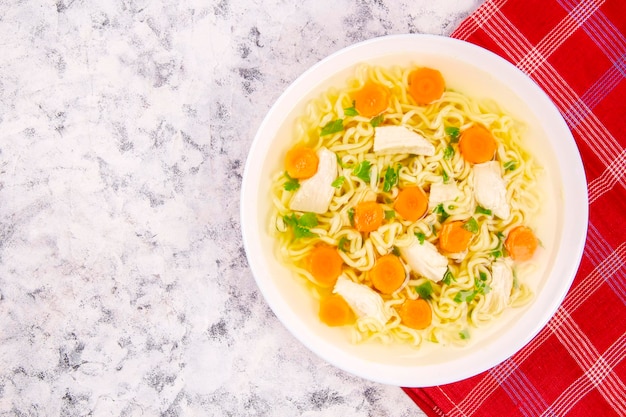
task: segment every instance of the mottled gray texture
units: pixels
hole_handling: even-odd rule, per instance
[[[246,262],[239,227],[238,197],[244,162],[254,133],[270,106],[286,86],[314,62],[352,43],[384,34],[417,32],[447,34],[481,1],[382,0],[360,1],[269,1],[133,0],[111,1],[62,0],[45,2],[0,0],[0,314],[0,415],[127,416],[155,415],[278,416],[413,416],[422,414],[400,389],[364,381],[326,364],[303,347],[281,325],[261,297]]]

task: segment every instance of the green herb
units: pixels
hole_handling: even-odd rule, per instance
[[[444,183],[447,183],[449,181],[449,177],[448,173],[444,170],[442,171],[442,175]]]
[[[448,205],[447,209],[449,210],[453,210],[457,207],[456,206],[451,204],[449,205]]]
[[[395,211],[393,210],[385,210],[384,214],[384,218],[387,220],[393,219],[395,216]]]
[[[450,145],[449,145],[445,148],[443,156],[444,159],[450,159],[454,156],[455,152],[453,147]]]
[[[487,280],[487,274],[484,272],[480,271],[479,274],[480,280],[485,281]]]
[[[391,253],[395,255],[396,256],[401,256],[401,254],[399,248],[395,246],[393,246],[392,249]]]
[[[450,143],[457,143],[459,140],[460,134],[460,130],[458,127],[446,126],[444,130],[447,135],[450,136]]]
[[[415,232],[415,236],[416,236],[420,244],[423,244],[425,240],[425,234],[421,232]]]
[[[486,284],[486,276],[484,281],[481,276],[479,280],[479,278],[475,278],[475,290],[477,294],[482,294],[486,295],[487,294],[491,291],[491,287],[490,286]]]
[[[470,334],[468,329],[464,329],[459,333],[459,337],[463,340],[466,340],[470,338]]]
[[[476,290],[461,290],[455,295],[454,300],[454,301],[458,303],[465,302],[472,302],[475,297],[477,293]]]
[[[334,180],[331,184],[334,188],[341,188],[345,181],[345,177],[343,176],[339,176],[338,178]]]
[[[491,255],[496,259],[500,258],[505,256],[503,243],[504,241],[504,236],[501,232],[497,232],[496,235],[498,238],[498,244],[495,249],[491,251]]]
[[[516,169],[517,168],[517,164],[516,161],[512,160],[507,162],[503,165],[505,171],[512,171]]]
[[[364,181],[364,182],[369,183],[370,181],[371,162],[367,160],[364,160],[356,166],[352,171],[352,174]]]
[[[352,102],[352,107],[346,108],[344,108],[344,114],[347,116],[358,116],[359,114],[355,107],[355,101]]]
[[[317,218],[314,213],[305,213],[299,218],[293,213],[289,216],[283,216],[284,223],[292,228],[294,235],[294,239],[304,238],[311,237],[315,237],[318,235],[310,231],[310,228],[317,226],[318,223]]]
[[[399,177],[399,171],[402,164],[397,164],[395,169],[391,166],[387,167],[384,174],[384,178],[383,191],[388,192],[398,183]]]
[[[329,122],[321,129],[320,136],[323,136],[331,134],[342,131],[344,129],[343,124],[343,119],[339,119]]]
[[[433,290],[434,292],[432,285],[430,281],[425,281],[425,282],[413,288],[419,294],[420,298],[424,299],[425,300],[429,300],[432,296]]]
[[[372,118],[370,122],[373,127],[376,127],[380,125],[384,120],[384,114],[381,114],[377,116],[373,118]]]
[[[466,230],[474,234],[478,233],[479,229],[479,226],[476,220],[472,217],[461,227]]]
[[[439,216],[439,222],[442,223],[449,217],[449,215],[446,211],[442,202],[435,207],[434,212],[435,213]]]
[[[442,283],[448,285],[449,285],[453,282],[451,281],[456,281],[455,277],[454,277],[449,268],[448,268],[442,280]]]
[[[347,237],[343,236],[342,236],[339,241],[338,244],[338,249],[341,251],[345,252],[348,250],[350,243]]]
[[[351,208],[347,210],[348,217],[351,225],[354,226],[354,221],[355,209],[353,208]]]
[[[492,211],[488,209],[486,209],[480,206],[477,206],[475,212],[477,214],[482,214],[490,216],[492,215]]]
[[[300,184],[298,180],[293,178],[285,171],[284,175],[287,179],[283,187],[285,191],[293,191],[297,190],[300,186]]]
[[[306,213],[301,216],[298,222],[301,226],[308,227],[314,227],[318,225],[318,221],[316,215],[313,213],[308,212],[310,213]]]

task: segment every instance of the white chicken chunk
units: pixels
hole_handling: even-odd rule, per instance
[[[473,165],[473,186],[475,198],[478,204],[484,208],[492,211],[494,215],[502,219],[508,218],[510,214],[510,207],[506,197],[506,185],[501,173],[501,168],[499,162],[495,161],[491,161]]]
[[[430,210],[431,210],[441,203],[452,201],[461,196],[461,192],[454,181],[446,184],[442,183],[435,183],[431,184],[430,188],[429,197],[429,201],[428,205]]]
[[[405,153],[430,156],[434,155],[435,151],[434,145],[421,135],[414,131],[404,126],[386,125],[386,126],[375,127],[374,145],[373,149],[375,153],[384,154],[400,154]]]
[[[332,185],[333,181],[337,178],[337,159],[335,153],[325,148],[320,148],[317,152],[319,160],[317,172],[311,177],[300,182],[300,186],[292,198],[289,204],[290,209],[296,211],[311,212],[321,214],[327,211],[336,189]]]
[[[380,295],[368,286],[354,282],[344,275],[338,277],[333,292],[342,296],[358,317],[372,317],[378,320],[381,324],[385,324],[389,318],[385,312],[383,299]]]
[[[485,311],[491,314],[498,314],[502,312],[509,302],[511,292],[513,285],[513,273],[510,264],[504,260],[500,259],[492,264],[492,279],[489,285],[491,289],[485,296]]]
[[[446,257],[439,253],[437,249],[432,243],[425,241],[422,243],[416,240],[409,247],[400,248],[401,255],[408,265],[414,272],[435,282],[438,282],[442,280],[448,268],[448,261]]]

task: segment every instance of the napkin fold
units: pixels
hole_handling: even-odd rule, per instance
[[[479,375],[456,383],[426,388],[402,388],[428,416],[626,416],[626,186],[626,4],[623,0],[487,0],[454,31],[451,36],[485,47],[510,61],[533,79],[553,100],[572,132],[581,155],[587,178],[589,198],[588,234],[581,264],[571,288],[555,315],[540,333],[520,351],[504,362]]]

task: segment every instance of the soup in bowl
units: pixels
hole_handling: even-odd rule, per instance
[[[586,180],[576,145],[558,110],[540,88],[508,62],[479,47],[449,38],[426,35],[401,35],[374,39],[340,50],[303,73],[277,100],[260,126],[248,155],[241,192],[241,221],[245,248],[257,285],[275,314],[296,338],[324,360],[355,375],[378,382],[411,387],[439,385],[470,377],[502,362],[528,343],[550,319],[570,287],[583,251],[587,222]],[[530,238],[519,231],[530,231]]]

